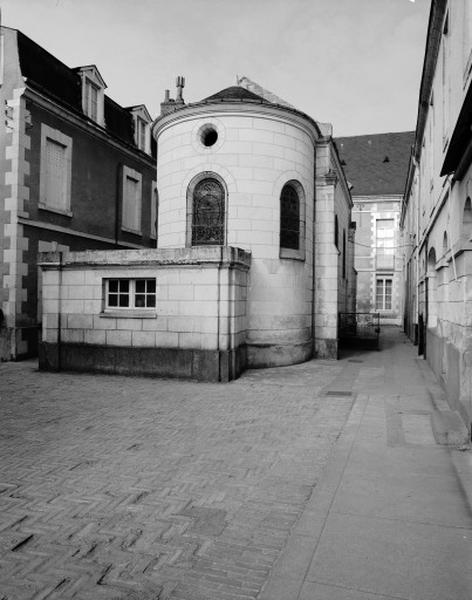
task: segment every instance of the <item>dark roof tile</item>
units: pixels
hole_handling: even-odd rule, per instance
[[[341,161],[345,163],[343,167],[348,181],[353,184],[352,196],[365,195],[394,195],[403,193],[406,180],[409,161],[415,133],[411,132],[388,133],[335,138]]]
[[[240,86],[231,86],[220,91],[202,100],[202,102],[215,101],[227,101],[236,100],[238,101],[249,100],[262,102],[270,104],[270,103],[262,97]]]
[[[73,111],[85,120],[89,120],[82,110],[82,98],[81,79],[76,69],[71,69],[20,31],[17,31],[18,49],[21,73],[27,79],[28,85],[37,89],[50,97],[63,106]],[[133,117],[129,109],[124,108],[105,95],[104,100],[104,115],[107,131],[115,137],[131,145],[135,146]],[[155,148],[152,144],[152,155],[155,156]]]

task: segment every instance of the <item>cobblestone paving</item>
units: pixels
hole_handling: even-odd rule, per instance
[[[2,363],[0,372],[0,600],[78,599],[83,600],[255,600],[319,477],[350,410],[352,399],[319,393],[342,373],[342,363],[317,361],[291,367],[248,372],[240,380],[224,385],[121,377],[40,373],[32,363]]]

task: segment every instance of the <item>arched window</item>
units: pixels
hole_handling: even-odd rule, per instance
[[[337,249],[339,249],[339,230],[338,219],[337,215],[335,215],[334,224],[334,242]]]
[[[296,188],[290,183],[286,183],[282,189],[280,201],[280,247],[296,250],[300,249],[300,200]]]
[[[472,205],[471,198],[468,196],[465,202],[463,214],[462,229],[462,236],[465,240],[469,240],[472,236]]]
[[[193,189],[192,199],[191,246],[206,245],[224,245],[225,205],[225,194],[223,186],[216,178],[209,177],[200,180]]]
[[[437,289],[436,268],[436,252],[433,246],[431,247],[428,253],[427,260],[427,278],[428,276],[427,286],[428,319],[427,323],[428,327],[435,327],[437,323],[438,309]]]
[[[431,247],[428,254],[427,261],[427,272],[428,276],[435,276],[436,262],[436,253],[434,247]]]
[[[443,238],[443,254],[445,254],[447,252],[448,248],[448,238],[447,233],[448,232],[444,231]]]

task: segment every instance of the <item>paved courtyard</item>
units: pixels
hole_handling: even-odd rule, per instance
[[[351,408],[352,398],[348,392],[357,365],[347,362],[314,361],[298,366],[248,372],[231,384],[212,384],[99,375],[39,373],[35,362],[0,364],[0,600],[78,599],[83,600],[241,600],[257,598],[322,473]]]

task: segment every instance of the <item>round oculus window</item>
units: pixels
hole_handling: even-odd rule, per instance
[[[204,125],[200,131],[200,139],[202,143],[205,147],[211,147],[217,142],[218,138],[218,133],[216,129],[213,125]]]

